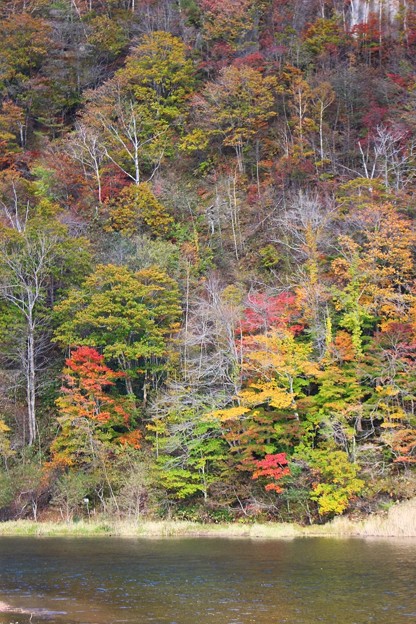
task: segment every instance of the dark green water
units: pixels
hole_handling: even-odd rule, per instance
[[[58,538],[0,538],[0,600],[19,608],[33,610],[32,624],[41,622],[99,624],[125,623],[138,624],[316,624],[385,624],[416,623],[416,540],[341,540],[316,538],[272,541],[201,539],[136,540],[109,538],[68,539]],[[29,623],[29,615],[2,613],[0,624]]]

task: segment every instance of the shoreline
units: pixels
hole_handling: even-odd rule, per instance
[[[387,512],[374,514],[358,520],[342,516],[322,525],[303,526],[289,523],[253,523],[205,524],[183,521],[154,521],[148,520],[128,521],[112,521],[107,519],[73,522],[36,522],[28,520],[7,521],[0,524],[0,536],[67,537],[102,537],[106,536],[135,538],[196,537],[240,538],[259,539],[282,539],[302,537],[344,537],[416,538],[416,498],[393,505]]]

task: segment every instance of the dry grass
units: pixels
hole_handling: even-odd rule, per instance
[[[288,523],[248,524],[239,523],[227,524],[203,524],[181,521],[146,521],[132,522],[124,521],[116,522],[105,520],[83,521],[70,523],[50,522],[35,522],[23,520],[0,523],[0,535],[29,536],[65,536],[78,537],[108,536],[157,538],[164,537],[215,537],[272,539],[319,536],[338,537],[351,537],[355,536],[366,537],[416,537],[416,498],[390,507],[388,512],[375,514],[362,520],[353,520],[347,517],[340,517],[324,525],[314,525],[306,527]]]
[[[114,535],[112,524],[105,522],[93,522],[89,523],[84,521],[68,523],[62,522],[36,522],[28,520],[17,520],[0,523],[0,535],[19,536],[81,536]]]
[[[336,518],[330,525],[326,525],[331,529],[331,534],[340,536],[347,535],[351,536],[400,537],[416,537],[416,498],[397,504],[391,507],[388,512],[376,514],[368,517],[361,521],[353,521],[345,517]]]
[[[130,522],[126,521],[114,522],[105,521],[77,522],[70,523],[58,522],[35,522],[28,520],[20,520],[0,523],[0,536],[22,536],[51,537],[56,536],[87,537],[108,536],[158,538],[171,537],[200,537],[255,538],[291,538],[304,535],[305,530],[301,527],[290,523],[248,524],[206,524],[182,521],[152,521]]]

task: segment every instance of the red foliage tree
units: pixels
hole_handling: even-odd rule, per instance
[[[244,334],[253,334],[266,332],[272,327],[287,328],[294,334],[298,333],[303,330],[303,326],[295,321],[300,314],[296,304],[296,299],[294,295],[290,293],[282,293],[276,296],[269,296],[263,293],[255,293],[249,295],[247,299],[247,305],[243,312],[243,319],[241,325],[241,329]]]
[[[86,346],[81,346],[72,353],[71,357],[67,359],[63,374],[63,384],[60,397],[56,401],[59,411],[58,420],[61,426],[61,431],[51,446],[53,466],[67,466],[91,463],[96,455],[109,456],[114,443],[139,449],[141,435],[139,431],[131,428],[131,422],[134,411],[134,405],[130,398],[117,395],[114,390],[117,380],[125,376],[125,373],[114,371],[105,364],[103,356],[93,348]]]
[[[268,491],[274,491],[279,494],[284,490],[276,482],[286,476],[290,475],[290,470],[288,466],[288,461],[285,453],[280,453],[276,454],[267,454],[264,459],[255,462],[257,469],[253,474],[252,478],[257,479],[265,476],[270,482],[264,487]]]
[[[127,425],[130,419],[130,415],[118,401],[107,392],[108,388],[114,386],[117,379],[126,375],[121,372],[115,372],[104,364],[104,357],[93,348],[86,346],[82,346],[75,350],[67,360],[63,375],[64,383],[62,390],[63,396],[57,401],[61,412],[70,417],[85,417],[100,422],[107,422],[113,419]]]

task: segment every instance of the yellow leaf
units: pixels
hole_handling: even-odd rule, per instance
[[[218,410],[213,411],[206,415],[207,419],[211,418],[218,419],[221,421],[236,420],[245,414],[250,411],[247,407],[239,406]]]
[[[10,429],[5,423],[3,420],[0,420],[0,432],[9,432],[10,430]]]

